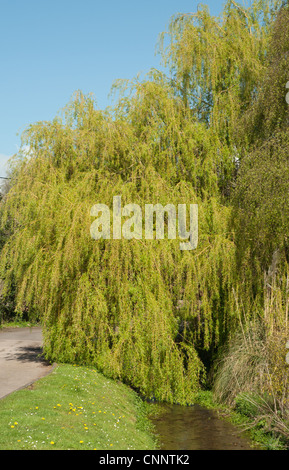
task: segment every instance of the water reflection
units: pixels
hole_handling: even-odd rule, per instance
[[[153,420],[161,447],[161,450],[251,450],[250,441],[240,434],[240,430],[230,423],[219,418],[216,412],[203,408],[198,405],[190,407],[184,407],[176,405],[166,405],[163,413],[158,417]]]

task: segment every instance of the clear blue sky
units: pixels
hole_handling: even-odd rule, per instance
[[[52,119],[68,102],[76,90],[94,94],[98,106],[101,110],[111,103],[107,97],[115,79],[132,79],[139,73],[146,73],[153,67],[160,68],[160,57],[154,54],[159,34],[167,29],[171,16],[179,12],[185,13],[196,11],[199,2],[190,0],[146,0],[141,2],[129,0],[81,0],[0,0],[0,59],[1,63],[0,90],[0,176],[5,176],[4,164],[8,157],[16,153],[20,143],[20,135],[26,126],[37,121]],[[224,1],[218,0],[205,0],[201,2],[208,5],[212,14],[217,15],[222,9]]]

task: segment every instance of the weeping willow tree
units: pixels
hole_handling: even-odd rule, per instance
[[[200,351],[213,350],[228,334],[235,319],[230,287],[234,274],[234,244],[226,226],[230,211],[220,200],[218,166],[221,162],[222,143],[200,123],[193,121],[182,101],[175,97],[171,89],[157,82],[149,81],[136,85],[132,99],[120,100],[114,114],[97,110],[93,98],[78,93],[59,116],[51,122],[40,122],[29,127],[23,137],[23,148],[29,148],[29,153],[18,155],[11,189],[1,204],[1,224],[11,226],[12,233],[1,253],[1,273],[7,294],[12,282],[17,286],[17,308],[20,313],[24,308],[41,319],[44,331],[44,346],[47,357],[56,361],[92,364],[109,376],[123,380],[136,388],[145,396],[182,403],[190,402],[205,377],[205,369],[200,357]],[[199,204],[199,243],[196,251],[180,251],[179,239],[150,240],[144,239],[92,239],[90,229],[93,219],[89,213],[96,202],[112,207],[112,196],[121,196],[123,204],[134,203],[143,208],[145,204]]]
[[[236,307],[241,304],[249,317],[256,315],[263,303],[264,293],[263,289],[264,265],[255,258],[255,252],[248,249],[255,232],[256,238],[265,236],[266,231],[262,230],[266,223],[261,212],[257,217],[253,207],[258,206],[257,196],[264,201],[268,195],[269,187],[264,180],[265,170],[269,171],[268,162],[262,159],[262,148],[259,153],[262,170],[255,165],[253,145],[263,128],[266,114],[271,119],[280,120],[280,105],[286,116],[284,93],[277,85],[282,68],[284,86],[284,73],[286,69],[286,40],[280,45],[281,38],[286,36],[286,21],[280,29],[280,8],[283,12],[284,2],[277,0],[255,0],[251,2],[239,2],[228,0],[225,4],[222,13],[216,17],[211,15],[207,6],[201,4],[196,13],[178,14],[172,19],[167,33],[162,33],[160,40],[160,51],[164,64],[170,70],[170,84],[176,96],[180,97],[193,118],[204,124],[222,143],[222,159],[218,162],[219,190],[224,202],[233,205],[232,218],[230,228],[238,236],[235,240],[237,248],[236,261],[238,280],[234,288]],[[282,51],[282,65],[278,64],[280,47]],[[265,246],[273,232],[267,232]],[[242,205],[242,218],[237,216]],[[273,205],[275,200],[273,195],[269,204]],[[265,100],[265,95],[270,98],[270,104]],[[250,152],[252,159],[247,158]]]
[[[238,136],[235,129],[239,127],[239,120],[255,99],[262,74],[264,70],[270,29],[282,2],[274,0],[254,0],[247,5],[229,0],[225,4],[222,12],[217,18],[211,15],[206,5],[200,5],[196,13],[177,14],[170,23],[168,31],[160,36],[160,52],[165,66],[169,67],[171,76],[172,85],[177,93],[181,96],[186,106],[190,107],[192,114],[215,130],[218,134],[227,144],[233,154]]]
[[[268,47],[256,99],[243,115],[238,127],[240,147],[243,156],[241,161],[233,197],[233,218],[236,236],[236,253],[239,291],[245,279],[251,294],[251,301],[245,304],[245,314],[242,320],[242,329],[231,343],[223,358],[216,380],[216,393],[224,399],[234,401],[238,393],[247,394],[247,402],[255,403],[256,397],[261,396],[261,400],[256,408],[264,420],[266,429],[270,432],[274,429],[284,437],[288,446],[289,390],[289,370],[286,360],[289,325],[289,244],[288,240],[289,226],[288,199],[289,178],[288,157],[289,148],[288,133],[289,102],[288,97],[289,36],[288,31],[289,10],[288,2],[284,2],[272,26],[268,40]]]
[[[178,17],[171,25],[171,42],[166,59],[173,72],[173,80],[154,70],[148,80],[129,83],[130,94],[121,96],[113,110],[98,110],[92,97],[77,93],[59,116],[50,122],[32,124],[23,135],[22,149],[13,161],[12,186],[0,205],[2,229],[9,226],[10,235],[1,251],[0,272],[4,285],[3,295],[11,296],[11,285],[16,289],[16,312],[26,311],[40,319],[43,325],[45,354],[50,360],[93,365],[108,376],[120,379],[139,390],[145,396],[171,402],[190,403],[206,376],[206,360],[229,338],[238,322],[238,299],[251,285],[250,276],[238,290],[235,234],[231,226],[232,208],[229,202],[230,190],[235,177],[238,149],[233,134],[234,124],[254,95],[264,59],[268,24],[272,9],[263,8],[265,2],[255,2],[252,8],[244,9],[232,1],[227,3],[222,18],[214,19],[204,7],[195,15]],[[92,222],[91,209],[95,204],[105,204],[112,210],[113,196],[120,196],[123,204],[138,204],[144,214],[145,204],[198,205],[198,247],[192,251],[180,251],[180,240],[167,237],[168,219],[164,239],[146,240],[144,226],[142,237],[92,239],[90,231]]]
[[[246,253],[250,253],[251,265],[259,264],[262,270],[268,270],[271,264],[274,253],[278,252],[285,262],[289,261],[288,229],[289,225],[288,210],[288,129],[289,104],[286,95],[288,91],[288,70],[289,60],[288,53],[289,47],[288,22],[289,14],[288,5],[283,5],[272,27],[268,42],[268,48],[265,65],[265,69],[260,82],[259,92],[256,100],[243,116],[239,126],[244,158],[240,166],[233,200],[235,208],[234,212],[238,236],[238,243],[240,258]]]

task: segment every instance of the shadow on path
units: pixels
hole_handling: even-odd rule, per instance
[[[8,361],[18,361],[24,363],[30,362],[39,363],[47,366],[51,364],[46,360],[43,355],[43,348],[39,346],[21,346],[15,351],[16,352],[11,354],[11,353],[6,355],[5,358]]]
[[[54,366],[45,359],[43,354],[42,339],[42,329],[38,328],[14,328],[0,330],[0,399],[13,392],[21,388],[24,388],[51,372]]]

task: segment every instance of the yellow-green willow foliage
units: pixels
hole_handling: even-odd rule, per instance
[[[287,264],[289,260],[289,245],[288,241],[289,225],[288,200],[289,177],[288,158],[289,145],[288,136],[288,126],[289,106],[286,87],[289,77],[288,71],[289,63],[289,34],[288,29],[289,11],[288,4],[280,10],[276,20],[272,25],[264,72],[260,84],[260,88],[256,101],[246,112],[240,124],[243,153],[233,198],[237,237],[238,241],[239,257],[243,258],[244,252],[250,253],[251,264],[254,268],[258,263],[263,271],[268,270],[271,264],[274,253],[278,251],[280,256],[279,275],[281,270],[281,258],[285,262],[284,267],[285,277],[287,277]],[[258,283],[263,284],[262,277]]]
[[[288,115],[289,109],[288,96],[288,81],[289,77],[288,73],[289,59],[288,55],[289,45],[289,34],[288,27],[289,13],[288,2],[286,1],[278,12],[276,19],[271,25],[266,56],[264,66],[255,100],[244,115],[238,127],[239,136],[243,146],[246,141],[247,145],[247,150],[252,151],[256,147],[261,147],[265,141],[273,140],[278,132],[285,133],[288,126]]]
[[[268,430],[272,431],[272,422],[276,421],[273,429],[288,439],[288,428],[283,424],[288,422],[289,384],[289,370],[286,360],[289,325],[289,267],[289,212],[288,208],[289,190],[289,152],[288,125],[289,107],[286,84],[289,78],[289,33],[288,26],[289,14],[288,1],[284,3],[271,27],[264,67],[255,100],[244,115],[238,128],[240,145],[243,155],[241,159],[232,201],[236,248],[237,287],[238,310],[240,314],[240,328],[230,341],[215,376],[215,390],[217,398],[233,403],[238,394],[248,394],[249,400],[259,395],[261,399],[254,416],[268,423]]]
[[[243,113],[254,101],[258,88],[260,77],[264,69],[269,28],[282,1],[270,0],[255,0],[248,6],[233,0],[228,0],[225,4],[222,12],[217,18],[211,15],[207,6],[201,4],[196,13],[178,14],[172,19],[167,34],[161,34],[160,49],[164,63],[171,71],[173,86],[198,119],[205,122],[216,130],[221,138],[226,141],[229,146],[234,147],[236,137],[235,130]]]
[[[1,275],[8,295],[11,284],[15,285],[18,311],[26,310],[40,317],[44,330],[44,347],[47,357],[55,361],[74,362],[93,365],[111,377],[118,378],[138,389],[145,396],[180,403],[191,402],[205,376],[204,366],[199,356],[199,351],[212,350],[227,337],[234,322],[234,301],[231,288],[234,275],[234,242],[226,227],[231,210],[221,204],[219,193],[220,176],[218,169],[226,152],[215,135],[193,120],[188,111],[165,84],[150,81],[136,85],[131,99],[121,99],[114,113],[97,111],[92,97],[77,94],[59,117],[51,122],[43,122],[30,126],[22,138],[29,151],[16,165],[12,187],[1,203],[1,218],[3,226],[9,225],[11,234],[1,253]],[[179,247],[180,240],[92,240],[90,208],[97,203],[107,204],[112,210],[112,196],[121,196],[123,205],[134,202],[144,208],[144,204],[199,204],[199,242],[197,250],[184,252]]]

